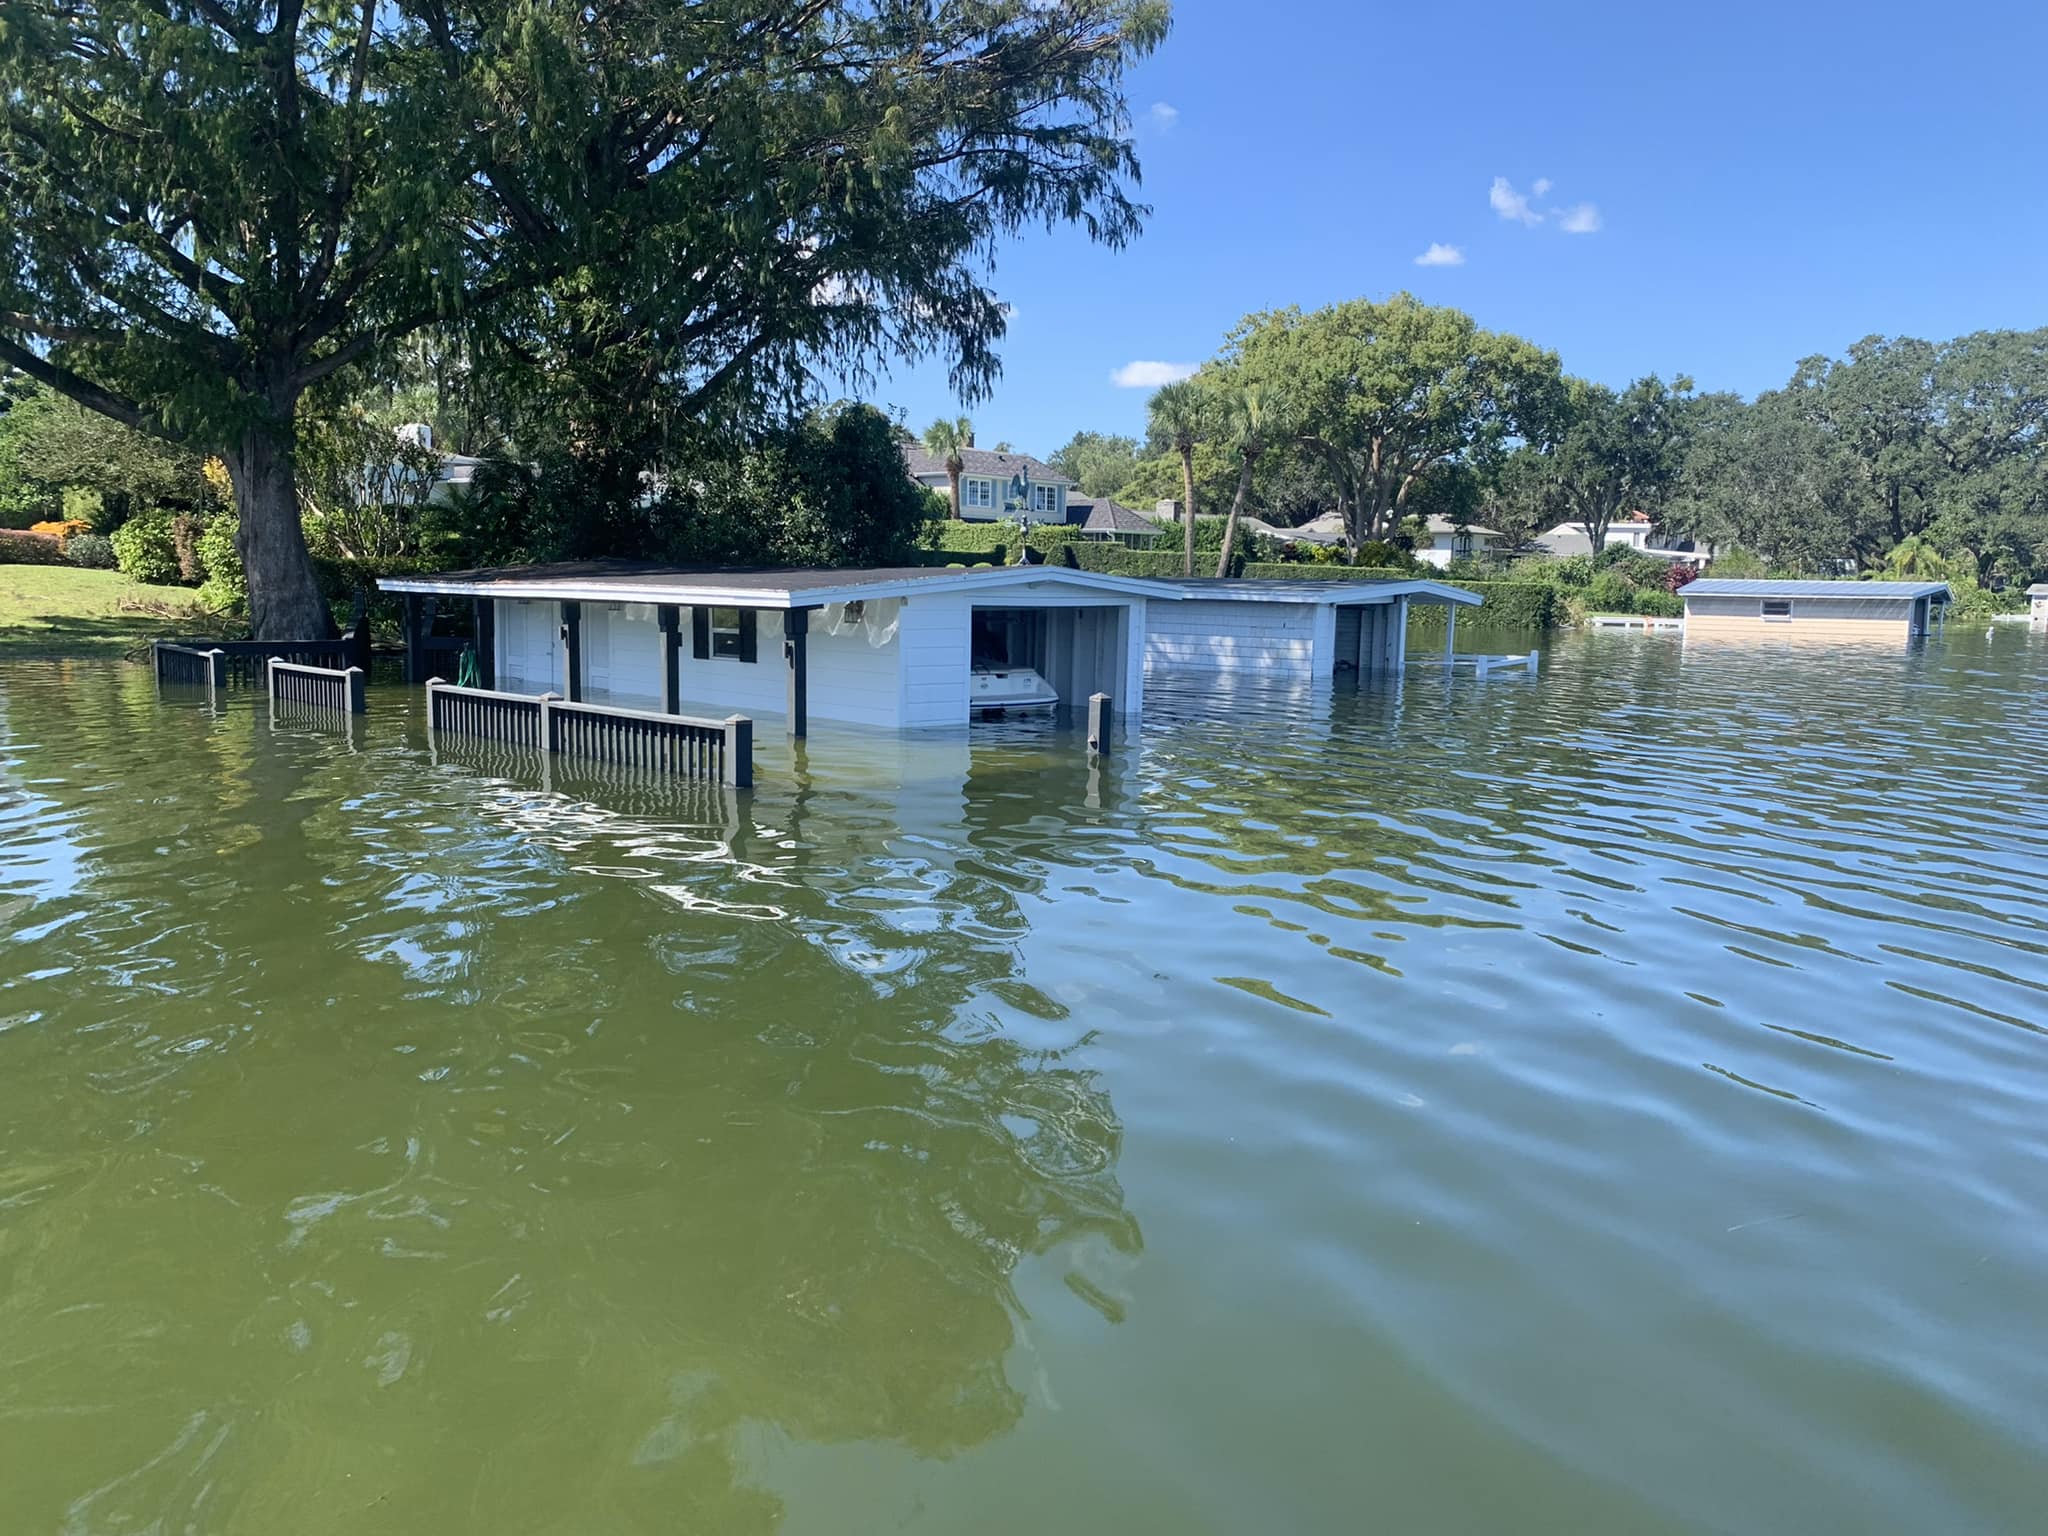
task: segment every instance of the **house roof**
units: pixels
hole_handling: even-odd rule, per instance
[[[1480,606],[1484,600],[1480,594],[1441,582],[1415,579],[1228,579],[1183,577],[1166,579],[1162,584],[1177,588],[1183,598],[1321,606],[1345,606],[1383,604],[1404,596],[1427,604],[1457,606]]]
[[[964,475],[1012,479],[1021,472],[1028,481],[1070,485],[1077,483],[1030,455],[964,447],[960,452]],[[913,478],[921,479],[933,477],[943,480],[948,476],[944,457],[931,454],[918,445],[907,445],[903,450],[907,470]]]
[[[1500,537],[1498,531],[1474,524],[1463,524],[1455,522],[1440,515],[1432,514],[1426,519],[1426,531],[1431,534],[1455,533],[1460,531],[1488,537]]]
[[[1700,578],[1679,589],[1680,595],[1688,598],[1696,596],[1787,597],[1842,600],[1938,598],[1945,602],[1951,597],[1947,582]]]
[[[489,568],[379,579],[379,589],[397,593],[789,609],[833,602],[965,590],[975,591],[1045,583],[1137,596],[1178,599],[1181,594],[1166,583],[1043,565],[968,568],[930,567],[850,569],[693,567],[629,560],[599,559],[517,567]]]
[[[1085,531],[1099,533],[1158,534],[1162,532],[1162,524],[1156,519],[1124,506],[1107,497],[1079,498],[1069,495],[1067,502],[1070,525],[1077,510],[1086,513],[1077,525]]]
[[[2025,595],[2032,597],[2048,596],[2048,582],[2040,582],[2027,587]]]

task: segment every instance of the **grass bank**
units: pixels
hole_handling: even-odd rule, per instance
[[[0,659],[57,656],[119,655],[147,640],[190,629],[200,615],[191,589],[138,583],[118,572],[61,566],[0,565]]]

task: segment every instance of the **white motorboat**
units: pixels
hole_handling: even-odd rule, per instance
[[[976,666],[970,675],[970,706],[975,713],[992,713],[1049,708],[1059,704],[1059,696],[1035,670],[1027,667],[1003,666]]]

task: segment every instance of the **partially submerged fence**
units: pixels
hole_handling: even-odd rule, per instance
[[[202,687],[211,692],[227,687],[227,670],[225,652],[217,645],[202,648],[198,646],[157,640],[151,647],[157,683]]]
[[[267,687],[273,710],[280,705],[320,709],[351,715],[363,714],[366,710],[365,674],[362,668],[353,665],[339,670],[289,662],[272,657],[267,663]]]
[[[714,720],[562,700],[553,695],[533,696],[455,686],[430,678],[427,684],[429,730],[464,734],[497,742],[744,788],[752,786],[753,721],[743,716]]]
[[[366,595],[358,593],[349,628],[339,638],[328,640],[230,640],[196,639],[156,642],[159,681],[189,681],[186,677],[166,674],[163,652],[202,654],[211,651],[219,656],[217,679],[211,687],[267,687],[267,665],[272,659],[303,667],[339,671],[358,666],[366,672],[372,661]]]

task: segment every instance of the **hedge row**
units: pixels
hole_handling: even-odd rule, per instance
[[[1490,581],[1458,581],[1445,584],[1481,595],[1486,600],[1480,609],[1460,609],[1459,624],[1527,630],[1555,628],[1565,616],[1563,594],[1551,584],[1536,582]],[[1443,628],[1446,609],[1440,605],[1411,606],[1411,620],[1423,629]]]
[[[52,535],[19,530],[0,530],[0,564],[37,565],[56,565],[64,563],[63,546],[60,540]]]
[[[1242,575],[1247,578],[1282,580],[1407,580],[1418,579],[1414,573],[1400,567],[1354,567],[1328,563],[1298,562],[1249,562],[1242,567]]]

